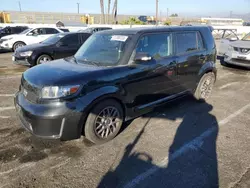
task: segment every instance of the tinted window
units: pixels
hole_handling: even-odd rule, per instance
[[[148,53],[151,57],[155,58],[155,59],[172,55],[171,38],[172,35],[170,34],[150,34],[152,35],[147,35],[141,38],[137,47],[136,52],[143,52]]]
[[[81,33],[79,34],[80,36],[82,44],[83,43],[89,38],[90,34],[86,33]]]
[[[55,44],[56,43],[64,37],[66,36],[63,34],[58,34],[54,35],[48,38],[41,43],[50,44]]]
[[[59,31],[53,28],[45,28],[46,34],[54,34],[59,33]]]
[[[202,38],[199,32],[197,32],[197,39],[198,47],[199,51],[200,49],[204,49],[204,46]]]
[[[42,28],[38,28],[33,30],[27,35],[41,35],[45,34],[45,30]]]
[[[62,40],[61,38],[61,42],[64,44],[71,45],[78,45],[79,44],[78,35],[76,34],[73,34],[65,36]]]
[[[176,44],[177,50],[176,48],[177,54],[179,54],[184,53],[197,50],[198,49],[197,40],[197,32],[186,32],[184,33],[177,33],[176,36]]]

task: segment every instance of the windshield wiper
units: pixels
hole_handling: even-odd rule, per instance
[[[99,62],[91,60],[85,59],[81,60],[79,60],[87,63],[89,63],[96,66],[100,66],[99,63]]]

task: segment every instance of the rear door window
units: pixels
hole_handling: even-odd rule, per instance
[[[74,46],[79,44],[79,42],[78,35],[76,34],[72,34],[65,36],[61,41],[62,43],[67,45],[70,46]]]
[[[137,44],[136,52],[143,52],[148,54],[155,59],[163,58],[168,56],[172,55],[172,34],[170,33],[164,33],[162,34],[151,34],[143,36],[139,41],[138,46]]]
[[[86,33],[79,33],[79,36],[81,40],[81,43],[84,43],[90,36],[90,34]]]
[[[55,34],[59,33],[59,31],[53,28],[45,28],[46,35],[47,34]]]
[[[200,32],[184,32],[182,33],[176,33],[176,53],[178,54],[182,54],[191,52],[203,49],[204,48],[202,39],[199,33]]]

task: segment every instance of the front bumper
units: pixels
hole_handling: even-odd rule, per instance
[[[32,64],[29,57],[18,57],[14,55],[13,54],[12,59],[13,63],[19,65],[31,66]]]
[[[12,47],[13,45],[6,41],[0,41],[0,49],[5,49],[9,50],[13,48]]]
[[[233,65],[242,66],[240,67],[250,68],[250,60],[247,60],[246,58],[246,60],[234,58],[228,57],[230,56],[225,55],[224,61],[229,64]]]
[[[76,102],[56,102],[45,104],[35,104],[27,100],[21,92],[18,92],[15,96],[14,101],[17,113],[21,121],[22,126],[28,131],[35,136],[47,139],[51,139],[70,140],[80,138],[82,131],[82,125],[81,120],[82,116],[82,112],[75,110]]]

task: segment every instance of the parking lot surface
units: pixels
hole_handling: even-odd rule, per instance
[[[199,103],[188,97],[175,101],[137,119],[125,125],[122,131],[114,140],[102,145],[94,145],[82,138],[74,141],[64,142],[43,140],[33,137],[22,128],[14,110],[13,99],[14,93],[18,90],[21,74],[28,68],[20,66],[13,65],[11,61],[11,53],[0,53],[0,179],[0,188],[6,187],[68,187],[72,188],[87,187],[166,187],[171,188],[220,187],[241,188],[250,187],[250,104],[250,71],[234,67],[224,67],[217,63],[218,73],[217,81],[211,98],[205,103]]]

